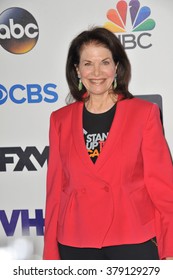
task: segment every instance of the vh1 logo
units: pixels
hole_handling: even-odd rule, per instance
[[[36,235],[39,236],[43,236],[44,232],[44,225],[43,210],[41,209],[35,209],[35,216],[34,218],[30,218],[29,215],[29,210],[27,209],[23,209],[19,210],[17,209],[12,211],[11,216],[12,217],[8,218],[6,213],[5,210],[0,210],[0,222],[2,225],[2,227],[7,237],[8,236],[14,236],[16,229],[17,225],[20,224],[21,224],[21,232],[23,236],[29,236],[30,234],[30,228],[35,228],[36,230]]]

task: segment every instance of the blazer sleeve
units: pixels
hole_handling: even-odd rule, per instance
[[[59,150],[59,143],[58,130],[55,125],[55,112],[53,112],[50,118],[49,141],[49,157],[48,162],[47,179],[46,198],[45,221],[44,247],[43,255],[43,259],[47,260],[51,260],[60,259],[57,243],[57,230],[58,216],[60,196],[60,192],[62,184],[62,164],[60,159]]]
[[[144,132],[143,139],[142,150],[144,162],[144,177],[147,189],[154,204],[156,209],[155,213],[156,225],[157,239],[159,254],[161,259],[168,257],[173,256],[173,166],[171,156],[163,133],[163,129],[160,118],[160,112],[158,106],[155,104],[153,104],[147,122]]]

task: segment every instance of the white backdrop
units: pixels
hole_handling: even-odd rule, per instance
[[[117,8],[118,0],[90,0],[86,1],[76,0],[72,1],[40,0],[0,0],[0,120],[1,124],[0,137],[0,258],[5,258],[24,259],[30,258],[41,259],[43,246],[43,224],[45,200],[45,183],[47,163],[49,115],[52,111],[65,105],[65,98],[68,93],[68,89],[65,78],[65,62],[70,41],[80,32],[91,26],[103,26],[110,21],[107,17],[108,10]],[[162,95],[163,109],[163,117],[165,133],[172,155],[173,153],[173,128],[172,115],[173,93],[172,70],[173,55],[172,48],[173,40],[171,30],[173,23],[173,0],[159,0],[155,1],[149,0],[132,0],[133,4],[140,4],[140,9],[145,6],[147,12],[150,8],[151,13],[148,18],[156,25],[152,30],[133,31],[130,19],[130,6],[127,10],[127,18],[124,33],[118,33],[125,42],[125,46],[132,65],[132,79],[130,85],[130,90],[134,95],[157,94]],[[17,50],[15,43],[16,40],[19,45],[23,46],[22,35],[23,37],[21,26],[26,26],[26,17],[31,14],[25,33],[29,32],[29,36],[37,39],[31,50],[24,52],[24,48],[17,54],[8,49],[10,44]],[[25,10],[23,14],[24,22],[19,19],[14,7]],[[12,12],[8,17],[7,9]],[[25,38],[27,42],[29,47],[29,39]],[[129,4],[128,0],[123,2]],[[9,24],[11,18],[11,26]]]

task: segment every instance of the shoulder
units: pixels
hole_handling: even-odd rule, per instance
[[[125,99],[119,102],[119,109],[125,114],[126,114],[128,120],[139,125],[139,124],[144,125],[151,119],[157,119],[158,122],[160,122],[161,118],[161,112],[158,105],[155,103],[136,97],[129,99]]]
[[[60,108],[55,111],[53,111],[53,114],[56,115],[63,115],[71,111],[72,109],[73,111],[73,108],[77,105],[75,104],[79,102],[75,102],[64,106]]]
[[[125,99],[121,101],[126,101],[128,105],[137,106],[147,107],[151,107],[153,103],[147,100],[137,97],[134,97],[130,99]]]
[[[74,110],[78,110],[79,106],[80,108],[81,102],[75,102],[70,104],[69,104],[58,109],[59,110],[54,111],[51,113],[51,117],[55,119],[55,120],[59,119],[58,120],[64,119],[63,120],[71,116],[71,115]]]
[[[143,99],[138,97],[134,97],[130,99],[126,99],[119,102],[122,102],[122,106],[126,106],[130,111],[130,109],[134,111],[136,115],[137,112],[144,113],[144,114],[148,112],[149,114],[151,111],[152,110],[157,110],[155,111],[159,110],[159,106],[155,103]]]

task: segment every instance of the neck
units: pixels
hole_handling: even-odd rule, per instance
[[[112,95],[113,94],[109,94],[106,96],[102,96],[102,97],[98,95],[99,96],[90,96],[88,101],[86,101],[85,105],[87,110],[92,113],[103,113],[107,111],[115,104],[117,100],[116,96]]]

